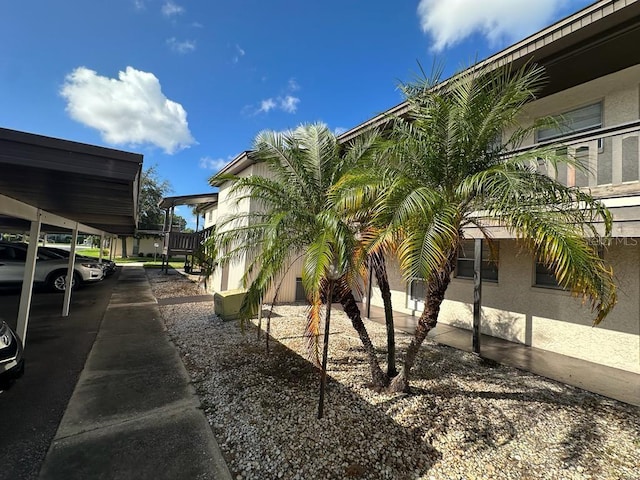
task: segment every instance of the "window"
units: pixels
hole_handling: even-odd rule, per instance
[[[8,246],[0,245],[0,260],[6,260],[4,261],[14,260],[15,258],[15,251],[12,247]]]
[[[458,255],[455,276],[457,278],[473,279],[474,270],[475,240],[470,240],[463,240]],[[497,241],[493,241],[493,252],[484,242],[483,247],[481,273],[483,281],[498,282],[498,275],[499,245]]]
[[[569,111],[554,117],[558,125],[552,125],[538,129],[536,132],[536,141],[541,142],[551,140],[567,135],[580,132],[597,129],[602,127],[602,102],[592,104]]]
[[[538,260],[536,260],[535,265],[535,281],[534,286],[539,287],[551,288],[555,289],[564,290],[564,289],[558,282],[552,270],[548,268],[542,263]],[[601,245],[597,247],[597,253],[600,258],[604,260],[604,247]]]
[[[424,302],[426,295],[426,287],[425,282],[421,279],[412,279],[410,286],[410,301],[417,301]]]
[[[542,263],[536,260],[535,267],[535,281],[534,285],[538,287],[552,288],[557,289],[562,289],[554,275],[553,272]]]

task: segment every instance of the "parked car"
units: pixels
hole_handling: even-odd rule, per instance
[[[0,285],[16,285],[21,284],[23,279],[28,245],[23,243],[0,242]],[[66,279],[68,263],[68,258],[64,258],[42,251],[38,251],[35,269],[34,284],[44,284],[54,291],[63,292],[66,286]],[[97,282],[104,278],[104,270],[94,258],[90,261],[80,260],[75,263],[74,274],[72,281],[72,286],[77,286],[88,283]]]
[[[23,345],[19,338],[8,325],[5,321],[0,320],[0,389],[4,388],[17,378],[23,375],[24,370]]]
[[[62,248],[56,247],[45,246],[39,247],[39,251],[44,251],[45,253],[49,253],[60,256],[62,258],[68,258],[71,252]],[[115,262],[107,259],[102,259],[101,263],[99,263],[103,269],[106,276],[112,275],[116,270],[116,266]],[[76,252],[76,262],[80,261],[85,262],[98,262],[98,259],[91,257],[81,255]]]

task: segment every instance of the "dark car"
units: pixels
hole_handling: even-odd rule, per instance
[[[39,250],[45,251],[54,255],[58,255],[62,258],[68,258],[71,251],[56,247],[39,247]],[[113,261],[103,258],[100,264],[104,271],[106,277],[112,274],[116,271],[116,265]],[[80,255],[76,252],[76,259],[96,262],[97,258]]]
[[[23,348],[22,343],[13,330],[4,321],[0,320],[0,389],[5,388],[14,380],[20,377],[24,372],[24,367]]]

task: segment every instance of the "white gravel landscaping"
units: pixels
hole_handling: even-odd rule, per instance
[[[332,312],[328,384],[324,419],[317,420],[319,371],[305,360],[302,335],[306,312],[304,306],[276,305],[271,323],[270,352],[266,351],[264,334],[258,339],[256,326],[250,325],[243,332],[237,322],[223,322],[214,315],[211,301],[160,306],[169,335],[178,347],[227,462],[235,479],[431,479],[617,479],[636,480],[640,478],[640,409],[509,367],[487,363],[473,355],[426,340],[414,372],[411,394],[380,394],[366,387],[370,377],[360,341],[345,315],[337,309]],[[203,294],[202,288],[187,277],[146,270],[157,299]],[[384,326],[364,320],[383,361],[386,336]],[[401,356],[410,337],[399,331],[397,350]]]

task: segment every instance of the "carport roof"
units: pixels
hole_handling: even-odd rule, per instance
[[[2,128],[0,129],[0,194],[51,213],[108,233],[123,235],[133,234],[137,225],[137,205],[143,155]],[[17,219],[0,216],[0,225],[15,225]],[[13,212],[0,212],[9,215]]]

